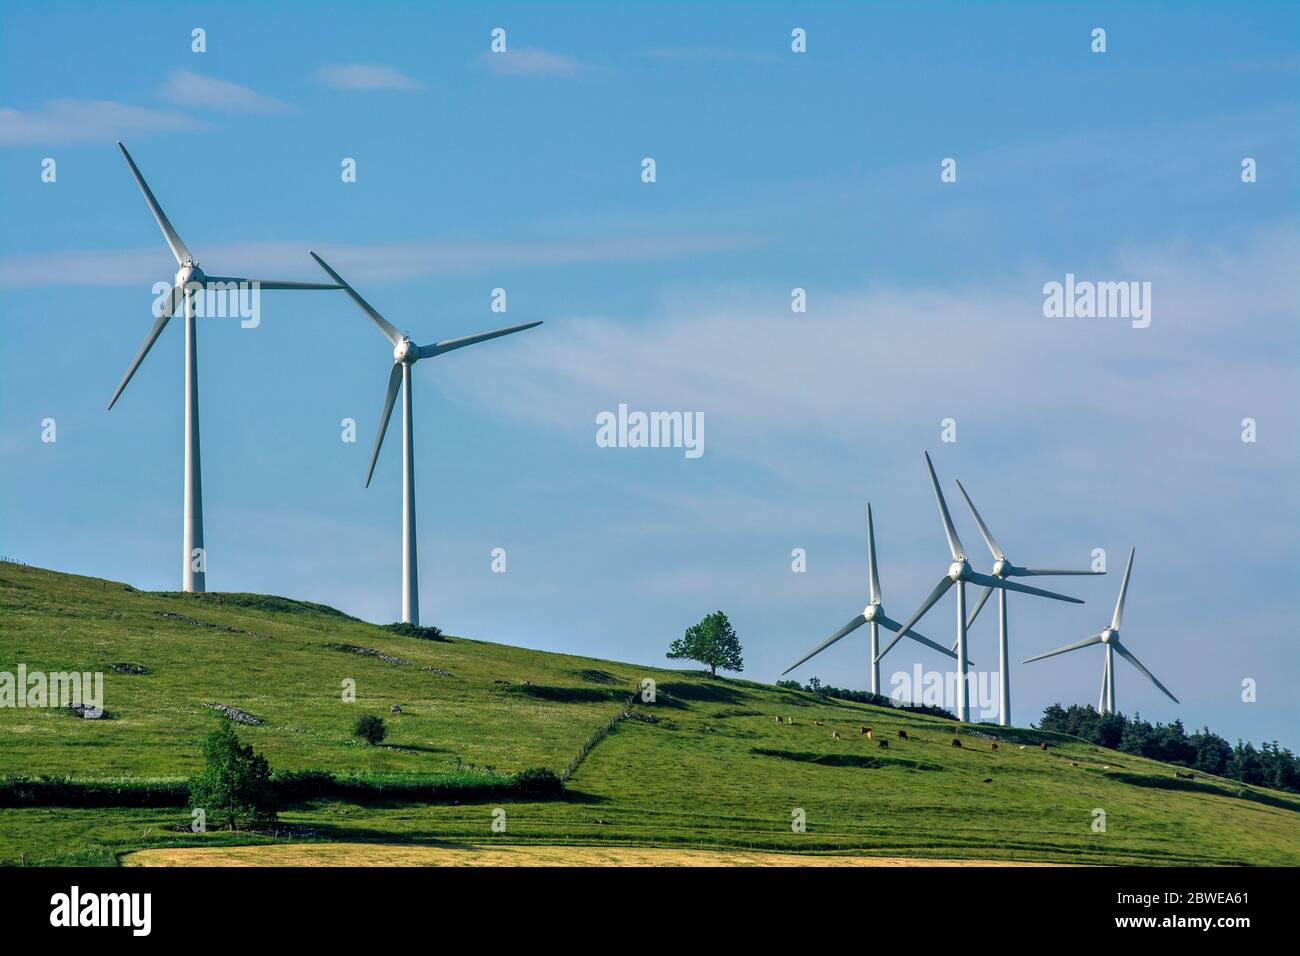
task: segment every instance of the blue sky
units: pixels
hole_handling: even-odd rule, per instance
[[[1125,642],[1183,701],[1175,706],[1123,663],[1116,683],[1121,710],[1295,746],[1297,471],[1297,12],[1294,5],[779,5],[748,6],[314,4],[310,6],[7,4],[0,22],[0,552],[37,564],[164,589],[179,587],[182,327],[172,322],[111,414],[103,407],[150,325],[151,285],[175,267],[113,142],[123,139],[183,238],[208,271],[319,280],[306,249],[316,248],[385,315],[421,343],[539,319],[543,328],[422,363],[414,369],[422,616],[455,634],[655,664],[669,641],[710,610],[725,608],[745,641],[746,676],[770,681],[867,601],[864,506],[874,504],[886,610],[905,618],[948,563],[920,452],[930,450],[974,563],[992,563],[951,482],[960,476],[1013,561],[1077,566],[1105,547],[1112,574],[1060,587],[1087,600],[1083,608],[1012,599],[1013,659],[1095,633],[1108,621],[1128,547],[1137,547]],[[288,594],[385,622],[400,615],[400,444],[391,432],[369,490],[361,485],[391,359],[389,346],[341,293],[264,293],[258,329],[220,318],[199,323],[208,587]],[[1042,286],[1071,272],[1083,279],[1152,282],[1152,323],[1043,317]],[[619,405],[704,413],[706,451],[597,448],[595,416]],[[1083,652],[1012,669],[1015,720],[1024,724],[1050,702],[1096,702],[1101,655]],[[865,632],[856,633],[794,674],[858,688],[866,684]],[[943,659],[903,643],[884,662],[885,675]],[[928,614],[921,630],[941,641],[952,635],[952,597]],[[972,632],[972,658],[993,664],[995,614]],[[492,28],[507,30],[507,55],[488,53]],[[807,289],[808,313],[790,312],[791,288]],[[490,312],[492,288],[507,289],[508,314]],[[807,53],[790,52],[792,28],[807,29]],[[357,160],[358,182],[340,182],[342,158]],[[957,182],[939,182],[943,158],[957,159]],[[1107,52],[1090,52],[1092,28],[1107,29]],[[1241,182],[1242,157],[1257,160],[1258,182]],[[791,549],[807,550],[807,573],[791,573]],[[490,572],[494,547],[507,549],[508,572]],[[357,443],[340,441],[342,418],[357,420]],[[207,53],[191,52],[192,28],[207,30]],[[1239,440],[1244,417],[1258,421],[1257,442]],[[57,420],[58,442],[41,443],[44,418]],[[940,441],[942,419],[956,419],[957,442]],[[43,158],[57,160],[57,182],[41,182]],[[1241,702],[1245,678],[1258,681],[1258,702]],[[645,156],[656,159],[657,182],[640,180]]]

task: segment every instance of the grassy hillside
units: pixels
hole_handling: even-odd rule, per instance
[[[237,729],[277,770],[318,769],[366,780],[435,780],[540,767],[561,771],[614,715],[643,677],[657,681],[658,703],[637,705],[590,752],[571,778],[566,800],[506,802],[507,832],[491,832],[493,802],[431,803],[411,798],[306,800],[281,812],[297,840],[432,844],[442,841],[740,847],[806,852],[861,851],[872,855],[1104,863],[1300,864],[1300,798],[1200,775],[1176,779],[1173,768],[1057,735],[966,725],[698,674],[533,651],[456,637],[440,642],[403,637],[321,606],[258,595],[145,593],[117,583],[0,563],[0,670],[103,670],[108,720],[90,721],[52,710],[0,708],[0,775],[178,781],[197,768],[200,741],[218,720],[210,702],[236,707],[263,721]],[[110,863],[132,848],[267,843],[279,838],[248,833],[176,833],[190,818],[182,807],[132,809],[31,806],[0,810],[0,860]],[[360,712],[382,714],[391,729],[385,745],[372,748],[351,738],[351,726]],[[342,702],[343,681],[356,681],[357,703]],[[806,833],[790,829],[795,809],[806,812]],[[1092,831],[1094,809],[1106,812],[1106,833]],[[114,665],[132,664],[148,673],[118,673]]]

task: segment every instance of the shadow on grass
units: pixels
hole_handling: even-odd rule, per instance
[[[502,689],[507,693],[560,703],[581,703],[619,701],[625,700],[629,692],[615,689],[603,689],[584,687],[565,687],[531,684],[510,684]]]
[[[1135,786],[1157,789],[1174,790],[1201,793],[1228,798],[1244,799],[1295,812],[1300,812],[1300,801],[1290,800],[1243,786],[1235,792],[1219,785],[1181,778],[1132,773],[1104,773],[1106,778]]]
[[[864,769],[878,769],[893,767],[922,771],[943,771],[943,767],[902,758],[867,756],[848,754],[832,754],[789,751],[760,748],[751,748],[752,753],[762,756],[834,767],[848,767]]]

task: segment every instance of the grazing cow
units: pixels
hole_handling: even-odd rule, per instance
[[[997,751],[998,749],[998,745],[996,742],[992,742],[994,743],[991,743],[991,750],[993,751]]]
[[[832,735],[833,739],[837,740],[841,739],[838,731],[833,731]]]
[[[1049,748],[1046,742],[1040,742],[1040,749],[1045,751]]]
[[[776,715],[778,716],[775,716],[775,721],[778,725],[782,723],[782,719],[780,715]]]
[[[878,742],[878,746],[882,748],[888,748],[890,742],[886,739],[882,739]]]
[[[817,720],[815,720],[815,725],[819,727],[824,725],[823,721]]]
[[[962,744],[959,739],[953,738],[951,746],[955,748],[961,748]]]
[[[872,734],[872,728],[866,727],[860,727],[860,733],[870,738]]]
[[[1019,745],[1019,749],[1023,750],[1027,748],[1026,747],[1025,745]]]
[[[909,739],[906,731],[901,729],[898,732],[899,739],[905,740]]]
[[[788,725],[793,725],[794,723],[793,718],[789,716],[785,718],[787,726]]]
[[[1103,769],[1106,770],[1107,770],[1111,769],[1110,765],[1103,765]]]
[[[1191,771],[1186,773],[1180,771],[1176,771],[1176,777],[1186,779],[1193,779],[1194,775]]]
[[[982,782],[986,784],[991,783],[993,782],[991,778],[984,778]]]
[[[1079,766],[1078,765],[1076,761],[1070,761],[1070,766],[1075,767]]]

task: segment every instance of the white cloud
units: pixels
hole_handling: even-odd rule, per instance
[[[411,91],[423,89],[423,84],[392,67],[378,64],[331,64],[320,67],[315,74],[315,80],[322,85],[336,90],[365,91]]]
[[[180,69],[172,72],[159,91],[159,95],[168,100],[183,105],[235,112],[257,114],[270,114],[284,112],[289,108],[287,103],[258,93],[250,88],[239,84],[200,75],[187,70]]]
[[[222,273],[291,278],[315,270],[306,250],[314,248],[353,282],[393,281],[432,275],[469,274],[497,267],[664,260],[687,255],[740,248],[757,242],[752,237],[715,234],[671,234],[661,235],[521,242],[420,241],[367,246],[320,244],[304,241],[226,243],[202,247],[201,262]],[[0,258],[0,287],[21,287],[64,285],[127,285],[152,282],[172,274],[165,248],[161,245],[127,249],[63,251]],[[66,269],[70,257],[81,264],[77,270]]]
[[[492,71],[502,75],[569,77],[577,76],[597,68],[567,56],[536,48],[509,48],[505,53],[482,53],[482,57]]]
[[[47,102],[39,112],[24,112],[11,108],[0,108],[0,145],[53,144],[90,141],[112,141],[133,132],[189,130],[199,128],[203,125],[183,113],[167,110],[157,110],[104,100],[72,99],[55,99]]]

